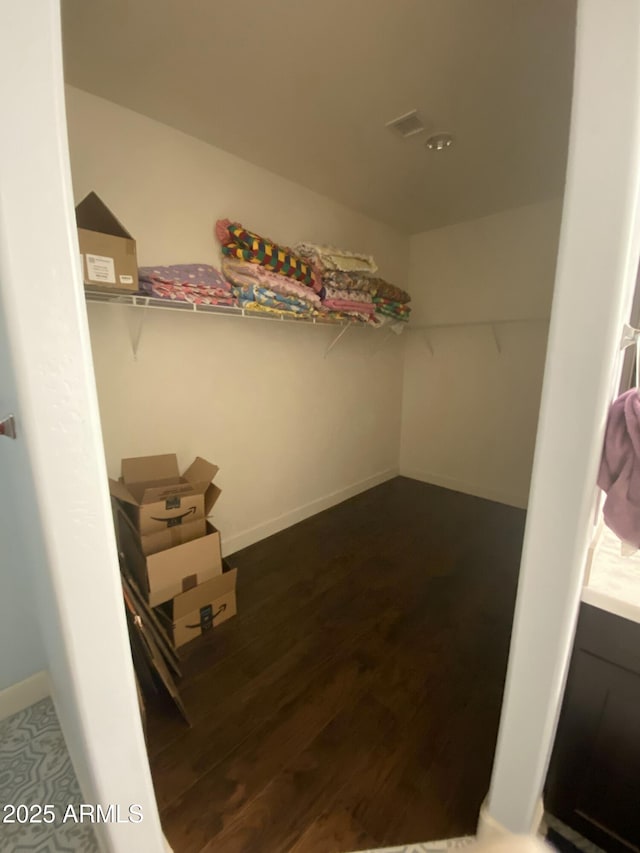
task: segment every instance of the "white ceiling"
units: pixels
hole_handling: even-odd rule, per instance
[[[66,81],[209,142],[385,222],[413,233],[561,195],[563,186],[572,81],[575,0],[203,0],[63,0],[63,17]],[[399,140],[384,123],[417,107],[429,131],[446,130],[455,134],[455,148],[437,154],[424,149],[425,134]]]

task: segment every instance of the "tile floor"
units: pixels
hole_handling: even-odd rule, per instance
[[[99,853],[91,825],[68,821],[63,823],[62,818],[69,803],[76,806],[82,802],[82,797],[52,702],[47,698],[0,722],[0,840],[0,850],[5,853]],[[31,806],[49,804],[53,805],[56,818],[54,823],[6,823],[6,818],[12,815],[6,804]]]

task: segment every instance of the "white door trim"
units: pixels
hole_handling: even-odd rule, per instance
[[[100,844],[107,851],[165,851],[140,720],[123,605],[82,282],[80,275],[65,118],[59,3],[55,0],[29,0],[4,4],[0,32],[0,98],[3,130],[0,136],[0,308],[4,314],[19,403],[16,446],[23,441],[29,463],[15,487],[21,514],[31,522],[28,537],[33,541],[31,565],[25,567],[45,648],[54,701],[71,758],[86,801],[101,804],[142,805],[144,818],[140,824],[101,824]]]
[[[640,187],[640,0],[616,0],[615,4],[594,0],[579,0],[577,46],[568,170],[554,298],[530,499],[503,710],[487,808],[481,817],[479,832],[500,829],[513,833],[528,833],[534,828],[558,719],[579,606],[597,474],[610,395],[619,366],[619,348],[623,324],[629,315],[639,256],[638,202]]]

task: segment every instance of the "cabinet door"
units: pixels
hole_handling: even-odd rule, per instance
[[[583,603],[581,609],[563,707],[548,777],[546,800],[547,810],[583,835],[608,851],[640,851],[640,625]]]

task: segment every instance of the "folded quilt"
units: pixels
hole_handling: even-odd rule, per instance
[[[390,299],[400,303],[407,303],[412,299],[407,292],[381,278],[361,273],[333,271],[323,271],[322,276],[323,284],[339,290],[360,291]]]
[[[339,271],[325,271],[322,275],[322,282],[324,286],[329,286],[338,290],[363,292],[371,295],[375,295],[376,289],[375,282],[376,280],[362,273],[347,273]]]
[[[231,286],[218,269],[206,264],[183,264],[177,265],[150,267],[140,267],[138,271],[139,280],[143,281],[167,284],[195,286],[216,289],[222,291],[230,292]]]
[[[323,301],[323,307],[332,311],[347,312],[356,312],[365,315],[373,315],[375,308],[373,303],[362,302],[338,299],[329,299]]]
[[[378,268],[372,256],[331,247],[302,242],[295,246],[296,253],[320,270],[325,271],[332,270],[346,272],[356,272],[375,273]]]
[[[371,294],[362,291],[354,290],[344,290],[325,284],[321,294],[324,302],[328,299],[335,299],[361,303],[372,303],[372,298]]]
[[[178,285],[156,281],[140,280],[139,285],[141,291],[154,298],[207,305],[223,305],[230,306],[236,304],[231,292],[216,288],[208,288],[204,286],[198,286]]]
[[[283,295],[295,297],[308,303],[312,306],[320,305],[320,296],[310,287],[289,278],[270,271],[263,267],[251,263],[224,258],[222,262],[222,271],[226,278],[233,284],[239,287],[256,285]]]
[[[239,306],[246,310],[269,314],[272,315],[281,317],[286,314],[293,319],[304,319],[309,316],[307,313],[298,313],[285,310],[284,306],[280,308],[275,308],[258,302],[247,300],[242,300],[238,302]]]
[[[396,286],[389,283],[383,279],[379,278],[372,278],[371,281],[374,288],[374,295],[389,300],[404,304],[411,301],[411,296],[407,292]]]
[[[411,308],[406,304],[378,297],[374,297],[373,302],[376,313],[400,320],[404,321],[408,321],[411,313]]]
[[[139,290],[155,298],[206,305],[234,305],[230,284],[223,277],[220,272],[211,266],[194,264],[159,267],[139,267]]]
[[[410,313],[411,309],[410,305],[390,299],[378,296],[374,296],[372,300],[375,305],[394,309],[400,312],[406,312]]]
[[[225,256],[265,267],[283,276],[287,276],[319,291],[321,284],[311,264],[299,257],[290,249],[280,246],[273,241],[249,231],[240,224],[226,219],[217,221],[215,231],[222,246],[222,251]]]
[[[238,304],[245,308],[248,303],[256,303],[274,309],[291,313],[308,316],[311,311],[310,305],[307,303],[294,297],[286,296],[279,294],[267,289],[261,288],[256,285],[251,285],[240,287],[234,287],[233,292],[238,301]]]

